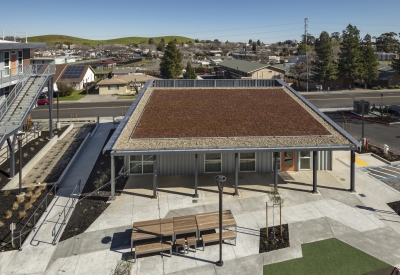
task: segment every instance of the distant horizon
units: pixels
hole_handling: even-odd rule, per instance
[[[308,17],[308,32],[317,38],[323,30],[330,34],[334,32],[342,32],[350,23],[359,29],[361,38],[368,33],[372,36],[378,36],[386,32],[400,32],[400,22],[397,18],[400,7],[400,0],[387,0],[379,6],[374,1],[364,0],[317,2],[309,0],[301,1],[290,0],[274,5],[261,1],[249,4],[225,3],[221,1],[204,0],[200,3],[177,0],[170,2],[155,0],[150,3],[140,2],[136,3],[127,2],[122,5],[114,5],[98,3],[94,4],[75,0],[70,0],[67,6],[61,9],[55,6],[53,1],[42,0],[40,5],[35,5],[27,0],[20,0],[19,5],[30,8],[18,9],[18,19],[15,15],[16,7],[12,1],[5,1],[2,5],[2,10],[10,12],[4,12],[0,18],[0,31],[4,30],[6,36],[13,36],[16,31],[17,37],[27,33],[27,37],[55,34],[59,34],[93,40],[105,40],[128,37],[142,37],[147,38],[163,36],[182,36],[202,40],[212,40],[217,39],[222,42],[246,42],[250,39],[268,44],[288,40],[300,40],[304,32],[304,19]]]

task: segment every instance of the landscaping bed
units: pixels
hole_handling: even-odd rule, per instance
[[[15,233],[18,233],[33,214],[35,210],[43,200],[48,192],[52,188],[43,184],[38,186],[31,185],[21,190],[26,194],[22,202],[22,199],[18,201],[16,196],[19,192],[19,190],[2,191],[0,194],[1,198],[0,209],[0,251],[7,251],[17,249],[19,248],[19,238],[14,240],[14,248],[11,244],[11,235],[10,224],[15,222],[16,228],[14,231],[14,238],[20,235]],[[34,219],[32,218],[24,229],[25,233],[22,238],[22,243],[28,235],[29,231],[33,228]],[[46,205],[44,202],[39,208],[35,215],[36,222],[38,221],[46,209]],[[49,205],[54,196],[52,191],[48,195],[47,202]]]
[[[359,149],[357,152],[362,154],[363,153],[372,153],[382,158],[391,162],[396,161],[400,161],[400,155],[397,154],[393,152],[389,151],[388,154],[384,154],[383,149],[379,147],[372,145],[368,145],[368,151],[364,145],[362,148],[360,153]]]
[[[111,160],[110,155],[107,151],[104,155],[101,151],[92,170],[79,199],[83,199],[77,202],[72,213],[69,221],[60,239],[62,241],[82,233],[100,216],[109,205],[107,202],[111,194],[111,185],[107,185],[107,186],[87,197],[85,197],[91,193],[110,181],[111,177]],[[128,177],[119,177],[117,180],[117,174],[123,166],[123,157],[115,157],[116,187],[116,196],[120,195],[127,181]],[[115,130],[113,128],[110,132],[104,145],[105,145]]]
[[[41,136],[28,142],[28,143],[24,145],[22,149],[23,155],[23,165],[25,165],[50,141],[46,138],[49,136],[49,131],[42,131]],[[10,181],[10,159],[8,159],[0,165],[0,190]],[[19,149],[15,153],[15,176],[19,171]],[[58,130],[58,129],[53,130],[53,135],[61,135],[68,127],[68,125]],[[9,146],[5,144],[4,146]]]
[[[400,201],[394,201],[396,202],[387,203],[387,205],[391,208],[399,215],[400,215]]]
[[[268,227],[268,238],[266,235],[266,228],[261,228],[260,231],[260,238],[259,253],[269,252],[271,251],[280,249],[285,248],[290,246],[289,239],[289,231],[288,224],[283,224],[282,227],[282,235],[281,237],[280,230],[280,225],[275,226],[271,227]]]

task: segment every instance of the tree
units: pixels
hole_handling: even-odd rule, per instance
[[[361,76],[362,69],[362,65],[360,45],[360,40],[359,31],[356,26],[349,24],[346,29],[342,33],[342,45],[340,49],[338,64],[338,75],[341,77],[350,79],[352,83],[350,87],[354,87],[354,80]]]
[[[167,45],[166,49],[164,53],[164,56],[160,64],[160,72],[163,77],[169,79],[174,79],[178,78],[181,74],[183,67],[181,63],[182,63],[182,54],[176,46],[174,42],[170,41]]]
[[[400,74],[400,58],[396,58],[398,59],[393,59],[391,63],[391,65],[393,68],[394,69],[397,71],[397,74]]]
[[[252,45],[252,49],[253,53],[256,53],[257,47],[257,46],[256,42],[253,42]]]
[[[149,44],[156,44],[154,39],[153,38],[149,38],[148,43]]]
[[[380,51],[388,53],[392,53],[398,51],[399,51],[400,47],[399,41],[396,39],[397,33],[393,32],[386,32],[388,33],[384,33],[380,36],[375,38],[376,40],[376,47],[377,51]]]
[[[250,46],[253,42],[252,39],[249,39],[248,45],[249,44]]]
[[[306,53],[306,45],[303,43],[299,44],[299,45],[297,49],[297,54],[300,55],[305,55]],[[310,52],[311,50],[311,46],[309,45],[307,45],[307,52]]]
[[[258,44],[256,45],[261,46],[261,42],[258,38],[257,43]]]
[[[74,88],[71,84],[67,83],[58,83],[57,85],[58,91],[60,95],[60,97],[69,96],[71,95],[74,90]]]
[[[186,79],[196,79],[197,77],[195,70],[192,66],[190,62],[188,62],[186,67],[186,71],[183,75],[183,78]]]
[[[306,71],[306,65],[304,63],[300,62],[298,62],[290,68],[289,72],[294,78],[297,81],[298,85],[299,87],[300,85],[300,79],[301,75],[305,73]]]
[[[340,33],[338,32],[333,32],[331,35],[331,39],[333,40],[340,41],[341,40]]]
[[[316,40],[315,44],[316,60],[312,62],[311,70],[313,77],[316,81],[323,81],[325,90],[327,82],[336,79],[337,75],[337,65],[334,61],[333,57],[332,40],[328,33],[324,31],[320,35],[318,39]]]
[[[374,80],[378,78],[379,74],[377,66],[379,65],[379,63],[376,56],[375,51],[372,45],[371,37],[368,33],[364,38],[361,44],[362,65],[362,71],[361,75],[365,82],[365,89],[368,83],[369,85],[372,79],[373,80]]]
[[[302,35],[302,43],[308,42],[305,44],[313,46],[315,44],[316,38],[310,34],[307,34],[307,41],[305,41],[305,35]]]

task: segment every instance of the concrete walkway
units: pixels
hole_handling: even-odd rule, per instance
[[[49,206],[48,211],[44,217],[43,215],[37,225],[36,231],[32,231],[24,243],[21,251],[16,251],[1,253],[0,258],[1,274],[44,274],[50,260],[57,246],[53,245],[53,241],[57,241],[62,234],[62,230],[59,231],[63,219],[63,215],[60,216],[64,208],[71,205],[70,194],[75,190],[76,194],[81,193],[93,167],[110,131],[113,127],[113,123],[101,123],[98,128],[95,134],[89,142],[77,161],[75,163],[57,191],[56,197]],[[82,181],[80,187],[74,189],[80,179]]]
[[[224,209],[231,209],[238,224],[238,237],[236,246],[228,243],[223,245],[224,266],[220,268],[214,264],[218,257],[218,245],[206,245],[205,252],[199,247],[195,252],[192,248],[189,254],[173,253],[172,258],[158,255],[147,255],[139,256],[137,263],[132,265],[131,274],[262,274],[263,265],[302,257],[301,244],[335,237],[391,265],[400,266],[400,255],[397,251],[400,246],[400,217],[385,203],[400,200],[400,193],[367,173],[364,168],[366,164],[373,165],[379,164],[375,159],[360,155],[356,167],[356,193],[349,193],[349,152],[333,152],[333,171],[318,171],[318,195],[311,194],[312,184],[312,171],[303,171],[279,174],[280,193],[284,199],[284,207],[282,211],[283,223],[289,223],[290,247],[267,253],[258,254],[259,236],[259,229],[265,227],[265,202],[270,200],[267,191],[273,180],[270,174],[241,173],[239,179],[239,197],[234,197],[229,194],[224,194]],[[218,194],[214,185],[208,184],[213,178],[213,174],[199,179],[199,198],[195,200],[190,195],[193,190],[186,186],[193,183],[193,177],[181,176],[160,177],[158,199],[151,199],[147,193],[152,189],[147,183],[152,176],[130,177],[123,192],[84,233],[53,246],[39,234],[26,243],[23,251],[0,253],[0,263],[3,267],[1,274],[109,274],[121,259],[127,259],[130,254],[130,239],[132,223],[136,221],[193,214],[218,210]],[[269,207],[268,224],[279,224],[279,210]],[[47,218],[45,226],[52,228],[51,218]],[[232,175],[227,175],[228,180],[232,180]],[[70,180],[75,183],[78,176]],[[64,189],[72,188],[72,184]]]

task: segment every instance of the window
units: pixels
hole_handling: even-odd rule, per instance
[[[108,90],[119,90],[119,86],[117,85],[108,85]]]
[[[4,54],[4,75],[7,76],[10,74],[10,52],[5,51]]]
[[[221,154],[217,153],[215,154],[205,154],[205,172],[207,173],[218,172],[222,172],[222,161]]]
[[[153,173],[153,164],[154,166],[153,156],[149,155],[132,155],[134,156],[130,156],[130,174],[144,174]]]
[[[240,161],[239,170],[241,172],[250,171],[255,172],[256,170],[256,158],[255,153],[240,153],[239,156]]]
[[[300,158],[300,170],[307,170],[311,169],[311,152],[309,151],[301,151],[299,155],[300,155],[299,160]]]
[[[22,73],[23,71],[23,51],[19,50],[21,51],[18,51],[18,73]]]

